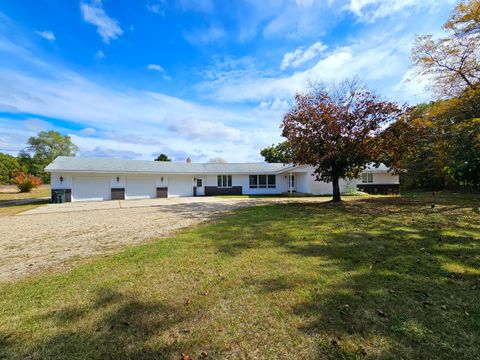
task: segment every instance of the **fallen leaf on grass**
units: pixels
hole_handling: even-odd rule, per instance
[[[184,353],[182,353],[180,359],[181,360],[191,360],[191,358],[188,354]]]
[[[204,351],[202,351],[200,355],[202,358],[207,358],[208,356],[208,352]]]
[[[382,317],[386,317],[385,312],[383,310],[379,309],[377,309],[377,315],[381,316]]]
[[[334,339],[331,340],[331,345],[338,348],[340,346],[340,342],[338,340]]]
[[[360,355],[366,356],[367,354],[367,353],[366,349],[362,346],[360,345],[357,350],[357,353],[362,354]]]

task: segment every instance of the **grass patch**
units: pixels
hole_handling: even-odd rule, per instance
[[[50,185],[41,185],[39,188],[35,189],[31,192],[23,193],[19,192],[15,185],[4,185],[0,187],[0,216],[5,216],[14,215],[34,208],[49,202],[46,197],[50,198]]]
[[[479,196],[461,197],[446,193],[437,198],[437,206],[432,210],[427,196],[359,198],[342,204],[320,203],[298,203],[262,205],[241,209],[212,223],[193,228],[174,237],[131,248],[118,255],[88,262],[68,272],[36,276],[0,286],[0,359],[39,359],[54,358],[77,359],[177,359],[183,351],[196,358],[205,350],[211,359],[264,358],[287,359],[475,359],[480,352],[480,277],[480,251]]]
[[[50,185],[41,185],[39,188],[35,189],[31,192],[22,193],[18,191],[15,185],[5,185],[0,187],[0,205],[2,201],[30,199],[46,197],[50,197]]]
[[[6,204],[2,204],[0,201],[0,216],[6,216],[15,215],[25,211],[30,210],[44,204],[46,204],[50,202],[50,200],[41,199],[37,199],[33,200],[32,198],[32,201],[28,203],[24,204],[14,204],[10,203]]]
[[[258,198],[262,199],[263,198],[267,199],[278,198],[330,198],[333,196],[330,194],[323,194],[323,195],[303,193],[282,193],[280,194],[253,194],[231,195],[218,195],[215,197],[224,198]],[[343,193],[341,195],[346,197],[351,196],[359,196],[370,197],[381,196],[379,195],[374,195],[363,192],[357,191],[353,191],[349,192]]]

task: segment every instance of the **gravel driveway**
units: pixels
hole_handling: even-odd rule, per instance
[[[212,218],[220,213],[257,202],[250,199],[187,198],[161,199],[130,201],[114,201],[90,203],[48,204],[15,216],[0,217],[0,281],[6,281],[48,268],[56,269],[65,266],[66,261],[76,259],[108,254],[117,251],[122,247],[169,235],[174,231]]]

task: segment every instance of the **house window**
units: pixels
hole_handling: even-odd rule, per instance
[[[266,188],[267,186],[267,176],[265,175],[260,175],[258,176],[259,180],[258,182],[259,184],[259,188]]]
[[[203,182],[202,179],[198,179],[197,177],[196,181],[196,185],[197,187],[201,187],[203,186]]]
[[[373,174],[371,173],[362,173],[362,183],[373,183]]]
[[[218,175],[217,178],[217,185],[219,188],[223,188],[232,187],[232,176],[230,175]]]
[[[268,188],[275,188],[276,186],[276,176],[274,175],[268,175]]]
[[[276,176],[274,175],[249,175],[249,187],[252,188],[276,188]]]
[[[252,188],[257,188],[258,186],[258,176],[256,175],[250,175],[249,178],[249,187]]]

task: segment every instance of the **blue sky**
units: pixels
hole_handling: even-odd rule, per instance
[[[429,100],[431,96],[425,86],[429,82],[411,76],[409,56],[415,34],[439,33],[454,4],[454,0],[250,0],[240,1],[188,0],[68,0],[3,0],[0,4],[0,151],[15,154],[24,147],[26,139],[41,130],[56,130],[71,136],[80,149],[79,156],[102,156],[135,159],[151,159],[161,151],[181,162],[188,156],[199,163],[218,156],[230,162],[260,161],[259,149],[281,140],[279,125],[296,92],[305,91],[311,82],[340,80],[356,74],[369,86],[388,99],[416,103]]]

